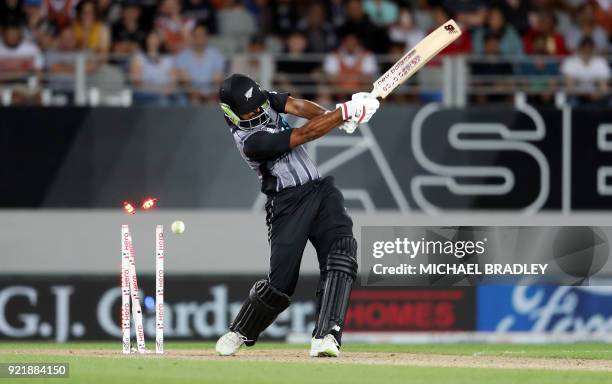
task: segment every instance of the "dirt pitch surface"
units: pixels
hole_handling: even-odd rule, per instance
[[[306,350],[285,349],[265,350],[241,350],[236,356],[226,357],[219,356],[212,350],[184,350],[168,351],[162,356],[151,353],[146,355],[132,354],[124,357],[121,352],[98,350],[76,349],[20,349],[14,354],[87,357],[123,357],[137,359],[143,358],[150,359],[165,358],[210,361],[260,361],[286,363],[360,364],[417,366],[432,367],[477,368],[531,369],[562,370],[612,371],[612,361],[606,360],[573,359],[555,358],[537,358],[475,355],[453,355],[398,353],[366,352],[343,352],[339,358],[309,358]]]

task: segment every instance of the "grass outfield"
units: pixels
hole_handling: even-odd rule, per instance
[[[370,383],[384,380],[384,384],[398,383],[451,384],[498,383],[558,383],[612,383],[612,346],[603,344],[515,345],[494,344],[414,345],[346,345],[342,350],[352,357],[349,363],[340,359],[323,361],[307,358],[307,346],[272,343],[259,343],[256,349],[266,354],[268,361],[259,361],[234,357],[222,359],[213,357],[211,343],[165,343],[169,355],[121,356],[119,343],[75,343],[63,344],[23,342],[19,343],[0,343],[0,363],[15,362],[66,362],[70,363],[70,379],[20,379],[16,380],[0,379],[0,384],[12,382],[59,383],[120,383],[129,380],[140,380],[144,383],[268,383],[294,384],[319,382],[344,383]],[[599,368],[610,366],[610,370],[602,371],[554,369],[554,365],[545,369],[515,368],[477,368],[448,366],[425,366],[391,363],[370,364],[367,353],[377,358],[387,355],[391,358],[406,355],[421,355],[448,361],[462,357],[506,362],[521,361],[558,363],[560,368],[569,361],[599,364]],[[291,355],[293,360],[281,361],[284,355]],[[280,360],[269,359],[278,356]]]

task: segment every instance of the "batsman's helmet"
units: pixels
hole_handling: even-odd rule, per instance
[[[260,88],[259,84],[247,76],[240,74],[233,74],[225,79],[222,83],[219,91],[220,101],[220,105],[226,118],[239,129],[244,130],[249,130],[261,127],[267,124],[270,120],[270,107],[269,102],[265,94]],[[252,112],[257,112],[255,115],[244,118],[240,117]]]

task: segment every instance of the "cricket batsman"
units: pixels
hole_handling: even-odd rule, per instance
[[[356,93],[350,101],[337,105],[335,111],[328,111],[314,102],[293,98],[288,94],[262,90],[256,82],[244,75],[234,74],[225,79],[220,88],[220,105],[240,153],[251,169],[257,173],[261,183],[261,191],[267,195],[266,210],[266,221],[271,252],[268,277],[254,284],[238,314],[229,327],[230,331],[217,340],[216,351],[221,355],[234,355],[243,345],[250,346],[255,344],[259,336],[289,305],[297,284],[302,256],[308,240],[316,250],[321,276],[316,294],[317,301],[316,318],[311,345],[310,357],[338,357],[343,326],[353,282],[356,277],[358,266],[356,257],[357,245],[352,229],[353,224],[344,207],[344,199],[331,177],[321,178],[316,166],[308,155],[304,144],[323,136],[337,127],[351,133],[359,123],[367,123],[379,107],[379,101],[368,93]],[[282,114],[291,114],[310,120],[300,128],[290,127]]]

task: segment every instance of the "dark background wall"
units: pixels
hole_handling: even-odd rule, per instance
[[[533,209],[562,209],[565,195],[571,209],[609,209],[612,197],[597,190],[597,174],[599,167],[612,163],[612,153],[606,153],[597,146],[597,136],[604,121],[612,120],[612,112],[605,110],[574,110],[568,115],[557,109],[536,110],[537,116],[512,108],[474,108],[458,110],[427,110],[386,104],[367,127],[353,136],[336,133],[310,147],[320,164],[332,159],[327,173],[334,174],[341,189],[362,191],[369,196],[375,209],[396,210],[402,207],[397,190],[410,209],[423,209],[426,203],[444,209],[520,209],[531,206],[543,194],[543,202]],[[217,108],[210,106],[198,108],[171,108],[159,109],[137,108],[20,108],[0,109],[0,207],[115,208],[125,199],[139,200],[149,195],[160,198],[166,208],[250,209],[258,196],[258,181],[237,153],[233,140]],[[453,147],[448,139],[453,125],[466,123],[486,127],[486,133],[465,133],[460,136],[466,142],[477,143],[478,149]],[[362,140],[365,150],[345,162],[336,156],[351,147],[332,142],[334,138]],[[500,185],[505,181],[496,174],[505,169],[513,175],[513,184],[509,190],[494,194],[480,193],[483,185]],[[449,189],[448,182],[460,187],[479,185],[473,192],[459,193]],[[546,175],[533,153],[539,153],[550,170]],[[495,128],[501,126],[518,135],[505,137]],[[418,182],[423,176],[435,179],[432,185],[422,185]],[[349,205],[363,209],[363,202],[349,201]],[[415,126],[421,127],[419,141],[415,142]],[[435,167],[416,156],[419,150]],[[532,148],[532,153],[520,148],[521,142]],[[477,176],[481,167],[490,167],[483,175]],[[543,133],[537,125],[538,115],[543,123]],[[564,177],[568,177],[567,189],[563,187]],[[544,192],[544,181],[550,188]]]

